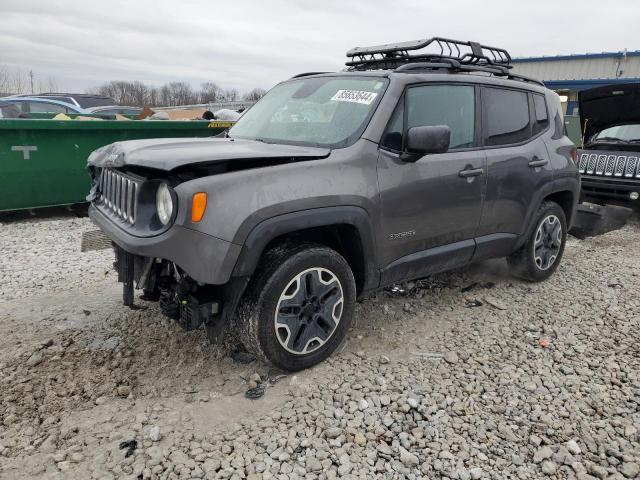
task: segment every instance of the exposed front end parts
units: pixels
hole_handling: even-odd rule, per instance
[[[118,281],[123,284],[123,301],[125,305],[134,308],[134,287],[143,290],[141,299],[147,301],[158,301],[162,314],[177,321],[185,330],[194,330],[205,324],[210,337],[219,338],[246,284],[245,279],[237,279],[223,286],[201,284],[192,279],[179,267],[168,260],[138,256],[128,252],[114,244],[116,259],[114,266],[118,275]]]

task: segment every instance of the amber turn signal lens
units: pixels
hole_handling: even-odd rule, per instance
[[[204,215],[206,209],[207,203],[207,194],[203,192],[199,192],[194,194],[192,200],[192,206],[191,221],[195,223],[200,222]]]

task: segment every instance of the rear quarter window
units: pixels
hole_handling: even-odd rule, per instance
[[[546,101],[544,96],[539,94],[532,94],[533,100],[535,118],[535,122],[533,125],[533,133],[534,135],[545,130],[549,125],[549,117],[547,109]]]
[[[522,91],[498,88],[484,87],[482,94],[484,145],[488,146],[496,146],[513,144],[522,142],[531,137],[531,131],[528,94]]]

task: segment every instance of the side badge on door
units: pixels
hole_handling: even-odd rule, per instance
[[[389,240],[396,240],[404,238],[411,237],[415,236],[416,233],[414,229],[409,231],[396,233],[389,234]]]

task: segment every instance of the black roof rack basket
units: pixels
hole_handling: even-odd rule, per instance
[[[368,47],[357,47],[348,51],[346,56],[351,59],[345,63],[349,70],[362,70],[395,69],[407,63],[426,62],[440,62],[448,60],[454,60],[461,65],[476,66],[494,66],[508,69],[511,58],[509,54],[505,49],[487,46],[476,42],[455,40],[437,37],[427,39]],[[427,48],[431,46],[430,51],[416,52]]]

